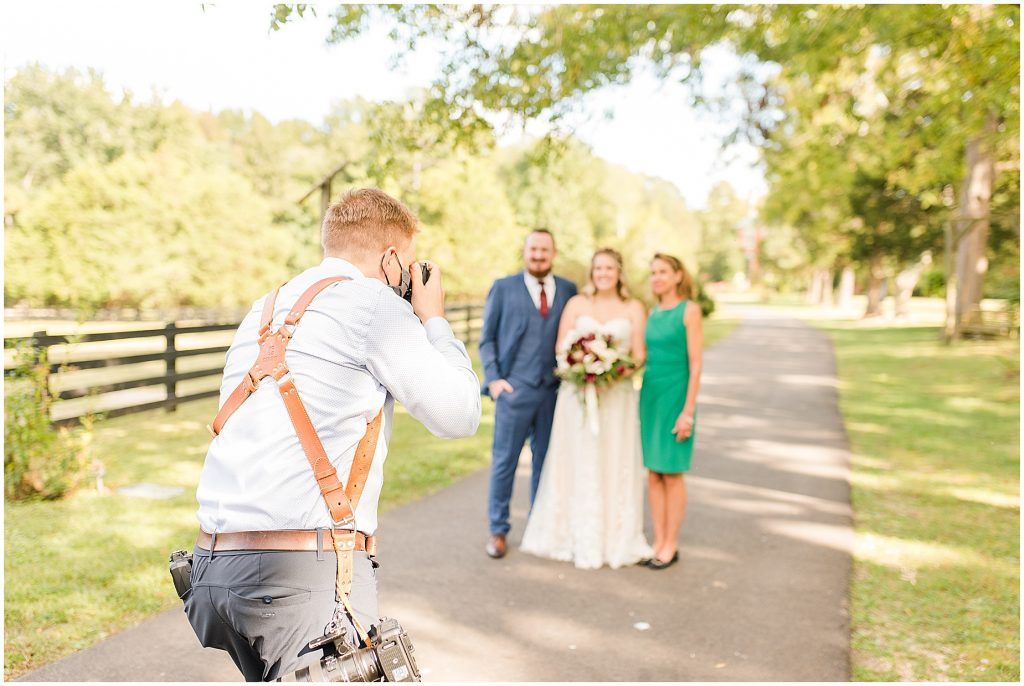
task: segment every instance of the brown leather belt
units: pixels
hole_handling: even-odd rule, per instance
[[[266,550],[279,551],[316,551],[333,552],[333,545],[329,528],[318,530],[281,530],[216,533],[215,548],[217,552],[226,551]],[[376,537],[356,531],[355,550],[364,551],[371,555],[376,555]],[[201,530],[196,545],[205,550],[210,550],[214,535]]]

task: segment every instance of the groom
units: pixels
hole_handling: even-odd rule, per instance
[[[549,441],[559,379],[554,375],[556,339],[561,315],[566,303],[577,291],[574,283],[551,274],[556,251],[552,234],[547,229],[536,229],[527,236],[524,248],[525,271],[495,281],[487,297],[479,349],[485,373],[484,389],[496,403],[489,499],[490,537],[485,551],[491,558],[502,558],[506,552],[506,536],[509,530],[509,508],[515,472],[525,440],[529,437],[532,455],[531,506],[535,496]]]

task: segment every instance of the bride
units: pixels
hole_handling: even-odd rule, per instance
[[[596,569],[606,564],[613,568],[631,565],[650,559],[653,554],[643,535],[643,492],[645,480],[641,453],[637,394],[629,376],[600,392],[597,422],[588,422],[580,387],[563,382],[558,394],[549,447],[537,493],[521,543],[521,551],[556,560],[573,561],[577,568]],[[601,249],[592,258],[589,286],[567,303],[559,324],[558,341],[565,346],[568,338],[594,333],[612,335],[623,348],[628,348],[639,368],[647,355],[644,345],[645,307],[626,294],[622,280],[622,257],[613,249]]]

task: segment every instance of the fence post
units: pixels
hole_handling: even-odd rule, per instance
[[[165,352],[166,378],[166,394],[168,402],[165,409],[169,412],[175,412],[177,407],[176,390],[176,349],[175,345],[176,327],[176,323],[172,322],[166,325],[165,330],[166,345]]]
[[[44,330],[33,332],[32,337],[33,356],[34,364],[38,364],[41,360],[45,360],[45,368],[43,380],[45,392],[47,397],[51,397],[50,384],[50,363],[48,354],[48,346],[42,343],[47,336],[47,332]],[[48,415],[47,420],[51,420]]]
[[[471,345],[472,339],[471,323],[472,317],[472,311],[473,307],[472,304],[467,304],[465,311],[465,344],[467,348]]]

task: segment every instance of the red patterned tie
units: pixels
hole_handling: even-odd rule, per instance
[[[540,306],[539,310],[542,318],[546,318],[548,315],[550,310],[545,288],[544,281],[540,281],[541,288],[540,295]]]

